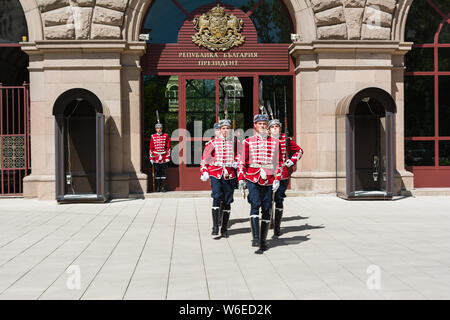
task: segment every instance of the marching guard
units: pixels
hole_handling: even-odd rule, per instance
[[[165,192],[166,172],[167,163],[170,161],[170,139],[167,133],[163,133],[163,126],[160,122],[158,112],[157,113],[157,124],[155,125],[156,133],[152,135],[150,140],[149,157],[152,165],[154,169],[153,172],[154,179],[156,190],[156,192]]]
[[[303,154],[303,150],[284,133],[281,134],[281,123],[277,118],[269,121],[268,127],[270,136],[279,140],[281,149],[283,164],[280,186],[274,196],[275,205],[274,222],[274,237],[277,237],[281,235],[280,228],[283,211],[283,201],[286,196],[285,192],[287,188],[290,174],[288,168],[296,164],[298,160],[300,160]],[[289,159],[289,152],[293,152],[293,156]]]
[[[230,120],[224,119],[219,121],[220,135],[206,144],[202,157],[201,164],[201,180],[205,182],[210,178],[213,202],[212,207],[212,218],[213,222],[212,235],[218,235],[219,231],[220,208],[222,203],[222,218],[220,232],[222,237],[228,238],[228,225],[233,197],[236,176],[235,169],[237,166],[237,162],[233,152],[233,141],[230,136],[230,132],[231,124]]]
[[[272,193],[277,191],[280,185],[282,161],[280,142],[267,134],[267,128],[269,119],[267,114],[258,114],[254,116],[254,127],[256,134],[244,140],[238,170],[239,189],[244,189],[246,184],[249,191],[248,200],[251,206],[250,217],[252,236],[252,246],[260,248],[254,253],[261,254],[268,249],[266,241],[270,220],[270,209],[272,201]],[[261,220],[261,226],[259,223],[259,211],[260,207],[262,215]]]

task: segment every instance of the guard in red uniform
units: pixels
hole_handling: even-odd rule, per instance
[[[226,119],[219,121],[220,136],[207,143],[202,156],[201,167],[201,180],[205,182],[210,178],[213,202],[212,207],[212,218],[213,222],[212,235],[218,235],[219,229],[219,211],[222,202],[222,220],[220,233],[222,237],[228,237],[228,223],[230,215],[231,207],[236,179],[235,169],[237,166],[237,160],[233,155],[233,141],[230,135],[231,122]]]
[[[270,210],[272,199],[272,193],[276,191],[280,184],[282,169],[282,155],[279,141],[267,135],[267,127],[269,119],[266,114],[257,114],[254,118],[254,128],[257,134],[244,140],[239,164],[238,173],[239,187],[244,188],[246,183],[249,191],[248,200],[251,206],[250,217],[251,227],[253,239],[252,246],[259,246],[259,248],[255,253],[260,254],[267,250],[267,245],[266,241],[270,220]],[[262,215],[261,220],[261,225],[259,225],[259,211],[260,207]]]
[[[154,167],[156,192],[165,192],[166,172],[167,163],[170,161],[170,138],[167,133],[163,133],[163,128],[162,124],[158,122],[155,126],[156,133],[152,135],[150,141],[149,156],[151,163]]]
[[[280,186],[275,194],[274,232],[274,237],[277,237],[281,235],[280,228],[283,211],[283,201],[286,196],[285,192],[287,188],[290,174],[288,168],[296,164],[303,154],[303,150],[299,146],[283,133],[281,135],[281,123],[277,118],[269,121],[268,127],[270,136],[278,139],[280,143],[283,162]],[[289,160],[287,151],[294,154]],[[286,144],[288,148],[286,151]]]

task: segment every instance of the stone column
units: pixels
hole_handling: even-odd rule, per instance
[[[24,196],[45,199],[55,199],[55,126],[52,111],[56,99],[67,90],[75,88],[83,88],[92,92],[98,96],[103,105],[104,113],[109,116],[108,122],[109,136],[109,153],[106,157],[110,160],[111,180],[111,197],[128,197],[130,192],[130,175],[135,181],[140,169],[140,153],[136,151],[140,148],[139,110],[140,106],[140,67],[136,64],[146,44],[129,45],[123,40],[98,41],[92,40],[85,41],[75,40],[54,40],[23,44],[23,49],[30,57],[31,121],[32,174],[24,179]],[[134,67],[129,63],[134,60]],[[122,71],[122,63],[126,65]],[[133,154],[132,161],[129,154]],[[140,181],[145,178],[139,176]]]
[[[133,42],[128,44],[127,49],[123,53],[121,58],[122,70],[121,76],[123,128],[125,132],[122,139],[123,145],[124,165],[124,170],[129,176],[129,194],[144,194],[147,190],[147,175],[142,172],[142,141],[141,100],[142,102],[141,94],[142,90],[141,85],[141,72],[140,59],[145,52],[146,44],[139,42]]]
[[[411,43],[406,43],[398,55],[393,55],[392,60],[393,64],[392,77],[392,94],[397,106],[396,123],[395,148],[396,152],[396,161],[395,182],[395,191],[403,194],[409,194],[409,190],[413,189],[414,185],[413,173],[405,170],[404,151],[404,72],[405,68],[404,63],[404,56],[407,51],[411,50]]]
[[[394,99],[399,96],[397,100],[398,105],[397,122],[401,129],[396,135],[397,146],[396,150],[397,162],[397,168],[403,172],[397,183],[399,187],[404,176],[409,179],[408,173],[404,172],[403,159],[403,92],[395,93],[392,87],[394,83],[403,89],[403,81],[393,65],[393,60],[404,51],[398,41],[382,40],[377,41],[349,40],[345,41],[327,40],[317,40],[310,43],[295,43],[290,47],[290,51],[296,58],[297,99],[296,104],[297,141],[304,150],[304,155],[292,176],[291,185],[294,190],[317,194],[323,193],[336,194],[336,152],[335,115],[338,102],[344,97],[369,87],[378,87],[393,95]],[[400,194],[400,188],[395,188],[396,193]]]

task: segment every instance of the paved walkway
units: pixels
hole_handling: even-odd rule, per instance
[[[269,241],[271,248],[263,255],[255,255],[250,243],[251,238],[248,217],[249,205],[240,197],[232,207],[230,238],[214,240],[210,233],[211,223],[210,198],[186,198],[131,200],[116,200],[107,204],[82,204],[58,205],[54,202],[17,199],[0,199],[0,299],[450,299],[450,197],[407,198],[394,201],[370,201],[351,202],[332,197],[295,197],[286,199],[282,238]]]

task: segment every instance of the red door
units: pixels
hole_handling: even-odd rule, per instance
[[[251,119],[257,108],[256,102],[257,90],[257,75],[247,75],[242,77],[207,74],[209,75],[186,75],[179,77],[180,97],[180,128],[186,129],[179,131],[183,134],[180,138],[182,152],[180,156],[179,173],[180,190],[210,190],[209,182],[203,182],[199,179],[200,175],[200,161],[205,144],[213,137],[213,124],[224,117],[224,98],[228,96],[228,119],[236,118],[236,128],[250,128]]]

